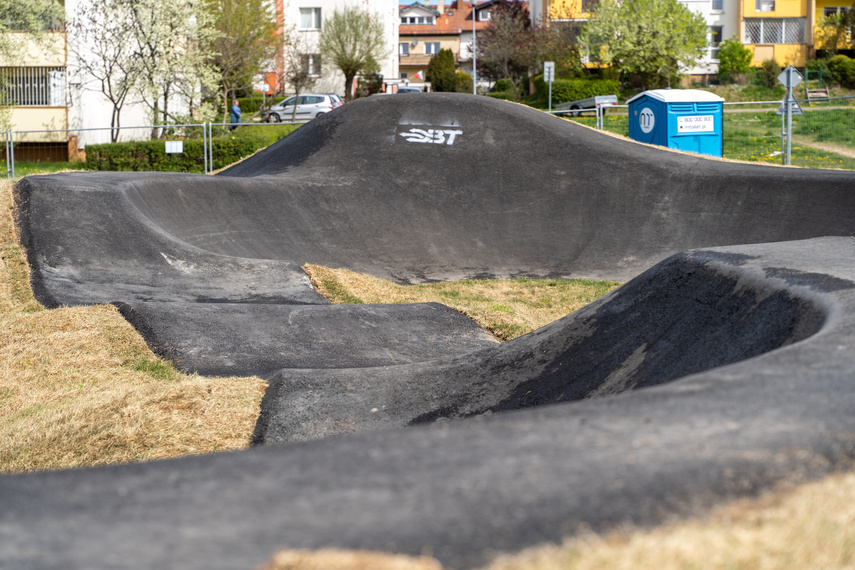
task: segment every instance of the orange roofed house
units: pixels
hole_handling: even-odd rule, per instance
[[[423,88],[425,81],[425,76],[430,58],[442,49],[449,49],[453,52],[456,68],[472,75],[473,6],[469,1],[455,0],[447,4],[442,0],[438,0],[438,4],[432,5],[419,2],[400,6],[399,45],[400,77],[404,84]],[[474,9],[476,35],[488,26],[496,5],[507,0],[490,0],[475,4]]]

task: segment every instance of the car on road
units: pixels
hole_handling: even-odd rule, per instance
[[[299,121],[311,120],[322,114],[329,112],[341,106],[343,102],[339,96],[334,94],[304,94],[297,96],[292,96],[272,106],[265,114],[264,120],[271,123],[289,121],[293,118]]]
[[[399,87],[397,91],[397,93],[421,93],[422,89],[417,88],[413,87]]]

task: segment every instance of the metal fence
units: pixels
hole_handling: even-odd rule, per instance
[[[855,170],[855,97],[832,98],[819,102],[815,101],[799,100],[804,114],[793,116],[791,165],[812,168],[834,168]],[[740,103],[724,103],[723,126],[723,152],[724,158],[756,162],[779,164],[785,163],[786,139],[783,117],[775,113],[781,105],[781,101],[759,101]],[[602,115],[590,109],[586,115],[575,111],[568,118],[595,128],[626,136],[629,129],[628,106],[606,107]]]
[[[149,141],[149,151],[159,157],[155,168],[168,171],[209,173],[226,165],[220,150],[232,145],[215,143],[220,139],[254,136],[264,147],[291,132],[293,126],[305,123],[244,123],[237,125],[207,122],[195,124],[149,125],[120,127],[38,130],[20,130],[0,131],[5,140],[5,147],[0,158],[0,176],[14,178],[38,172],[67,169],[92,169],[92,160],[87,163],[87,146],[94,151],[101,145],[113,142]]]

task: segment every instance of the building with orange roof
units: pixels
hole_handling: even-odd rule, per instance
[[[442,49],[449,49],[453,52],[456,68],[472,75],[473,13],[475,18],[475,33],[482,31],[489,25],[492,13],[496,5],[507,0],[490,0],[473,4],[465,0],[454,0],[446,4],[445,0],[437,0],[437,4],[426,4],[419,2],[400,6],[399,39],[398,53],[400,64],[400,77],[403,82],[415,86],[424,86],[425,76],[430,59]]]

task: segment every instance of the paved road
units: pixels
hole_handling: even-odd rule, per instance
[[[787,481],[809,479],[849,465],[855,446],[852,345],[855,326],[855,199],[853,174],[737,164],[674,153],[623,141],[514,104],[462,95],[416,95],[359,100],[313,122],[258,155],[214,177],[145,173],[72,174],[24,179],[15,190],[36,296],[50,306],[114,301],[156,350],[188,369],[262,374],[270,384],[254,439],[261,444],[247,451],[134,465],[0,477],[0,568],[233,568],[259,565],[279,548],[332,546],[421,553],[426,547],[452,568],[474,567],[499,553],[571,535],[583,524],[600,531],[621,523],[653,524]],[[404,282],[503,275],[597,276],[632,280],[587,308],[517,340],[497,346],[468,322],[438,307],[330,307],[312,288],[298,267],[306,262],[343,266]]]

